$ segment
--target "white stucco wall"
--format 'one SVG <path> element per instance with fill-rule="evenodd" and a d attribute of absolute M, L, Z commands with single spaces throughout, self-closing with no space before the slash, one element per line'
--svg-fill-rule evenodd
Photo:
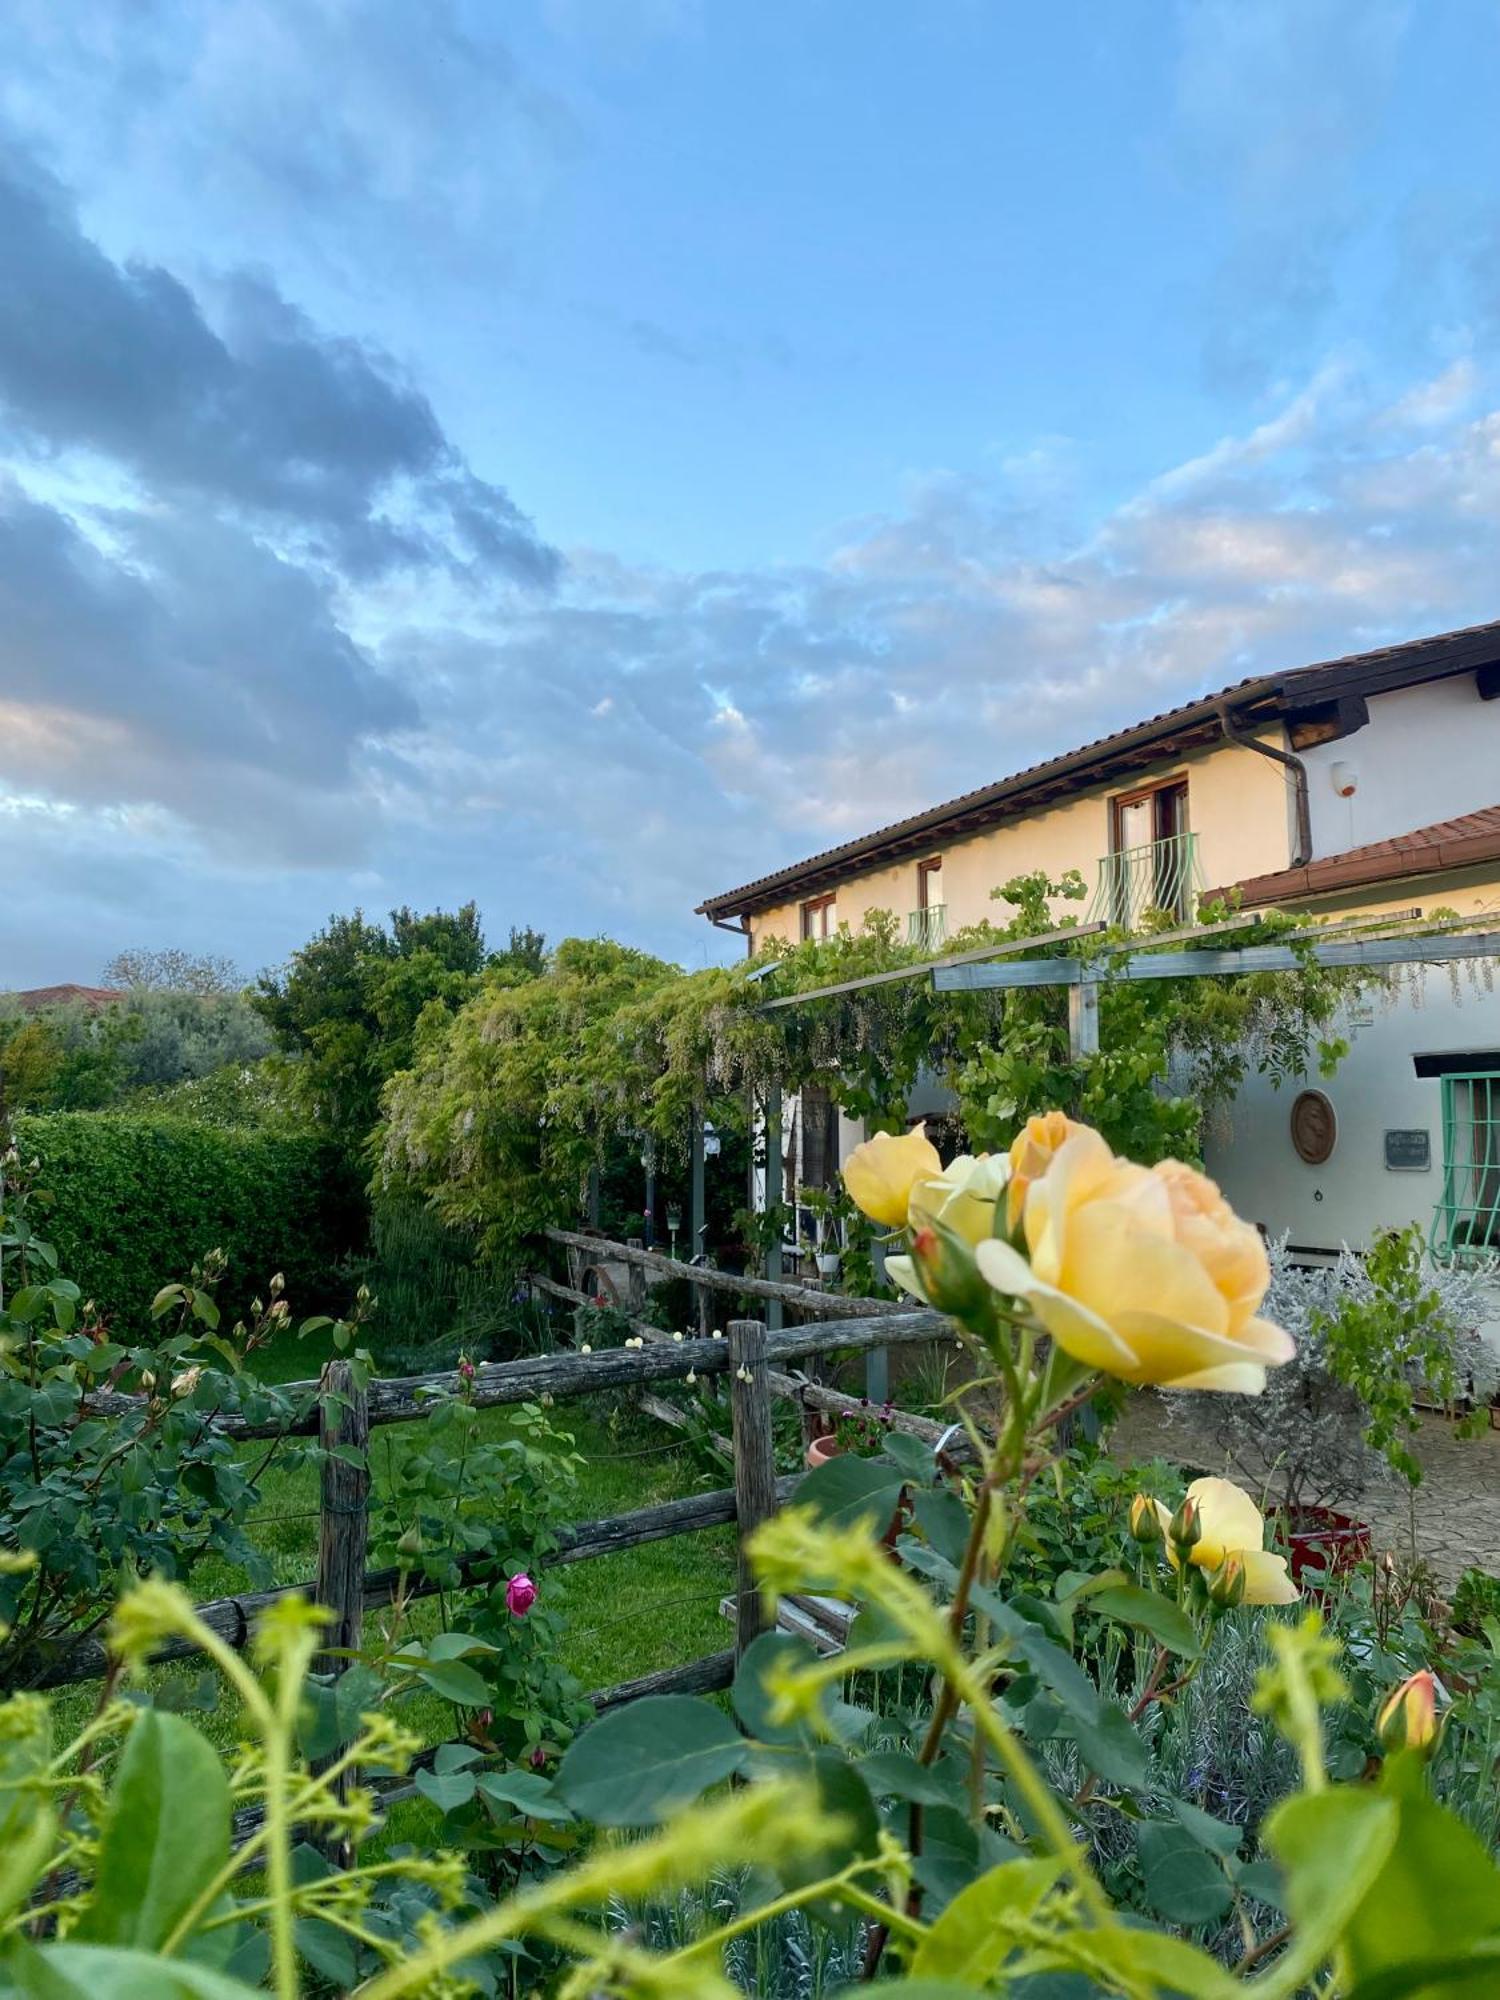
<path fill-rule="evenodd" d="M 1314 854 L 1318 859 L 1500 803 L 1500 701 L 1481 701 L 1471 674 L 1450 680 L 1369 698 L 1369 724 L 1341 742 L 1315 746 L 1301 753 L 1308 770 Z M 1334 787 L 1333 765 L 1348 766 L 1357 782 L 1353 797 L 1341 798 Z"/>
<path fill-rule="evenodd" d="M 1205 1163 L 1237 1212 L 1299 1245 L 1335 1252 L 1343 1241 L 1362 1249 L 1380 1228 L 1419 1222 L 1426 1230 L 1442 1191 L 1442 1139 L 1439 1080 L 1417 1078 L 1412 1057 L 1420 1053 L 1500 1049 L 1500 987 L 1459 966 L 1453 979 L 1444 967 L 1415 973 L 1415 1001 L 1409 976 L 1388 1004 L 1376 995 L 1344 1031 L 1352 1048 L 1331 1081 L 1309 1075 L 1305 1086 L 1323 1090 L 1334 1105 L 1339 1131 L 1332 1157 L 1321 1166 L 1306 1165 L 1297 1154 L 1290 1135 L 1290 1107 L 1301 1085 L 1286 1084 L 1277 1092 L 1259 1075 L 1248 1078 L 1220 1132 L 1209 1136 Z M 1387 1169 L 1384 1156 L 1384 1133 L 1393 1128 L 1429 1131 L 1431 1166 L 1425 1173 Z"/>

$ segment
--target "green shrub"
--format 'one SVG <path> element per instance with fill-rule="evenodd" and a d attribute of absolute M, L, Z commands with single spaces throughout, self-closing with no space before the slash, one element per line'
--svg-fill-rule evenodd
<path fill-rule="evenodd" d="M 53 1113 L 17 1118 L 14 1138 L 23 1159 L 41 1162 L 35 1180 L 55 1198 L 45 1231 L 59 1251 L 60 1264 L 107 1315 L 118 1317 L 126 1328 L 145 1329 L 152 1297 L 163 1281 L 218 1247 L 229 1260 L 222 1296 L 227 1320 L 239 1316 L 273 1273 L 281 1270 L 299 1312 L 321 1309 L 335 1300 L 335 1265 L 363 1238 L 364 1196 L 336 1147 L 312 1136 L 211 1129 L 176 1120 L 152 1120 L 99 1113 Z"/>

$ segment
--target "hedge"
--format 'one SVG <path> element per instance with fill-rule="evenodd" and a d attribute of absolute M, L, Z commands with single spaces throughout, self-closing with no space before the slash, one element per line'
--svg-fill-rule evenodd
<path fill-rule="evenodd" d="M 228 1274 L 218 1296 L 227 1321 L 239 1316 L 276 1270 L 284 1273 L 294 1316 L 347 1304 L 336 1264 L 364 1242 L 367 1220 L 363 1193 L 338 1150 L 318 1137 L 206 1128 L 175 1120 L 80 1112 L 27 1115 L 15 1120 L 15 1140 L 23 1161 L 40 1160 L 36 1183 L 56 1198 L 39 1227 L 59 1251 L 59 1268 L 125 1328 L 144 1326 L 154 1292 L 216 1246 L 228 1255 Z"/>

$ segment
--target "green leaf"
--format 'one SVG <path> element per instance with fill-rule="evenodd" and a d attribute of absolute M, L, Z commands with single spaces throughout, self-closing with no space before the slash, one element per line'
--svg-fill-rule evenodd
<path fill-rule="evenodd" d="M 727 1715 L 705 1702 L 685 1696 L 644 1697 L 601 1718 L 574 1740 L 563 1759 L 556 1780 L 556 1792 L 578 1816 L 608 1826 L 653 1825 L 743 1767 L 750 1748 Z"/>
<path fill-rule="evenodd" d="M 1470 1945 L 1464 1953 L 1445 1958 L 1428 1958 L 1380 1971 L 1351 1989 L 1347 2000 L 1426 2000 L 1430 1994 L 1440 2000 L 1491 2000 L 1500 1986 L 1500 1941 L 1487 1940 Z"/>
<path fill-rule="evenodd" d="M 3 1965 L 16 1993 L 28 2000 L 263 2000 L 256 1990 L 218 1971 L 181 1960 L 166 1960 L 149 1951 L 86 1945 L 70 1941 L 34 1949 L 15 1940 L 5 1954 Z"/>
<path fill-rule="evenodd" d="M 49 1805 L 34 1801 L 19 1830 L 12 1830 L 0 1848 L 0 1920 L 6 1917 L 30 1895 L 51 1854 L 57 1830 L 56 1815 Z"/>
<path fill-rule="evenodd" d="M 443 1775 L 467 1769 L 480 1760 L 484 1753 L 476 1746 L 464 1743 L 448 1742 L 436 1747 L 433 1769 Z"/>
<path fill-rule="evenodd" d="M 1099 1702 L 1098 1713 L 1092 1719 L 1076 1713 L 1069 1715 L 1065 1724 L 1066 1732 L 1072 1736 L 1089 1768 L 1108 1784 L 1131 1790 L 1143 1789 L 1150 1781 L 1149 1757 L 1143 1740 L 1122 1709 L 1112 1702 Z"/>
<path fill-rule="evenodd" d="M 871 1859 L 879 1852 L 882 1830 L 877 1808 L 858 1770 L 841 1751 L 830 1747 L 815 1752 L 807 1763 L 817 1791 L 819 1808 L 832 1821 L 837 1821 L 840 1831 L 813 1851 L 804 1851 L 777 1871 L 787 1889 L 799 1889 L 840 1871 L 858 1859 Z M 815 1901 L 808 1906 L 811 1912 L 828 1920 L 844 1916 L 845 1906 Z"/>
<path fill-rule="evenodd" d="M 1425 1794 L 1415 1792 L 1399 1801 L 1400 1826 L 1391 1854 L 1349 1924 L 1345 1940 L 1350 1971 L 1357 1981 L 1407 1962 L 1450 1959 L 1465 1946 L 1500 1932 L 1500 1876 L 1483 1844 L 1456 1817 Z M 1475 1992 L 1494 1992 L 1492 1983 L 1475 1987 Z"/>
<path fill-rule="evenodd" d="M 415 1788 L 444 1814 L 455 1810 L 472 1801 L 476 1793 L 476 1778 L 472 1772 L 462 1770 L 443 1773 L 432 1770 L 418 1770 L 414 1778 Z"/>
<path fill-rule="evenodd" d="M 1171 1807 L 1180 1825 L 1203 1847 L 1227 1859 L 1237 1854 L 1245 1833 L 1244 1829 L 1220 1820 L 1188 1801 L 1171 1800 Z"/>
<path fill-rule="evenodd" d="M 460 1661 L 438 1660 L 417 1668 L 417 1677 L 433 1691 L 456 1704 L 471 1707 L 491 1706 L 493 1699 L 489 1686 L 475 1670 Z"/>
<path fill-rule="evenodd" d="M 340 1993 L 348 1993 L 356 1983 L 358 1972 L 357 1961 L 352 1940 L 329 1922 L 303 1918 L 294 1923 L 294 1936 L 297 1949 L 305 1961 Z"/>
<path fill-rule="evenodd" d="M 1187 1926 L 1199 1926 L 1216 1920 L 1232 1905 L 1233 1895 L 1222 1868 L 1187 1829 L 1177 1820 L 1139 1822 L 1135 1829 L 1137 1853 L 1142 1868 L 1145 1898 L 1152 1909 L 1170 1921 Z"/>
<path fill-rule="evenodd" d="M 219 1754 L 198 1731 L 178 1716 L 147 1710 L 133 1723 L 110 1791 L 93 1893 L 74 1935 L 80 1942 L 158 1949 L 228 1859 L 231 1824 L 230 1789 Z"/>
<path fill-rule="evenodd" d="M 1190 1618 L 1175 1603 L 1155 1592 L 1131 1585 L 1121 1585 L 1098 1591 L 1087 1599 L 1087 1608 L 1122 1623 L 1144 1630 L 1171 1653 L 1188 1660 L 1198 1659 L 1202 1650 L 1199 1638 Z"/>
<path fill-rule="evenodd" d="M 899 1752 L 876 1752 L 864 1758 L 858 1767 L 871 1793 L 878 1798 L 894 1796 L 925 1805 L 963 1806 L 964 1789 L 930 1766 L 924 1766 L 914 1756 Z"/>
<path fill-rule="evenodd" d="M 1013 1932 L 1007 1921 L 1033 1913 L 1061 1873 L 1062 1862 L 1052 1857 L 1041 1859 L 1029 1858 L 1007 1862 L 979 1877 L 956 1895 L 920 1943 L 910 1964 L 914 1976 L 943 1975 L 972 1980 L 981 1987 L 993 1980 L 1013 1947 Z"/>
<path fill-rule="evenodd" d="M 425 1650 L 428 1661 L 440 1661 L 458 1659 L 476 1653 L 496 1655 L 500 1649 L 492 1644 L 457 1630 L 436 1633 L 428 1642 Z"/>
<path fill-rule="evenodd" d="M 1076 1719 L 1092 1725 L 1099 1721 L 1101 1705 L 1096 1687 L 1072 1656 L 1044 1635 L 1039 1626 L 988 1587 L 976 1585 L 971 1588 L 971 1604 L 990 1618 L 998 1633 L 1010 1640 L 1015 1651 Z"/>
<path fill-rule="evenodd" d="M 1186 2000 L 1237 2000 L 1247 1989 L 1198 1948 L 1161 1933 L 1120 1925 L 1079 1935 L 1094 1963 L 1139 1989 L 1182 1997 Z M 1253 1988 L 1258 2000 L 1266 2000 L 1270 1987 L 1258 1980 Z"/>
<path fill-rule="evenodd" d="M 816 1740 L 808 1721 L 774 1722 L 771 1717 L 771 1700 L 766 1683 L 773 1667 L 806 1665 L 817 1657 L 809 1642 L 793 1634 L 771 1630 L 758 1636 L 748 1647 L 737 1668 L 731 1691 L 732 1705 L 747 1733 L 759 1742 L 773 1745 L 810 1744 Z"/>
<path fill-rule="evenodd" d="M 972 1524 L 970 1513 L 960 1497 L 944 1486 L 917 1495 L 914 1502 L 914 1514 L 917 1525 L 935 1550 L 955 1566 L 961 1563 Z"/>
<path fill-rule="evenodd" d="M 896 1467 L 903 1479 L 926 1487 L 933 1483 L 937 1470 L 932 1445 L 906 1433 L 893 1430 L 886 1435 L 882 1447 L 883 1456 Z"/>
<path fill-rule="evenodd" d="M 477 1785 L 479 1792 L 493 1804 L 510 1808 L 526 1817 L 562 1823 L 573 1817 L 570 1811 L 558 1801 L 554 1784 L 540 1774 L 519 1769 L 479 1774 Z"/>
<path fill-rule="evenodd" d="M 1287 1910 L 1295 1926 L 1292 1945 L 1269 1972 L 1256 1981 L 1257 1993 L 1269 2000 L 1296 1993 L 1326 1961 L 1393 1851 L 1400 1828 L 1398 1804 L 1372 1790 L 1339 1788 L 1294 1797 L 1277 1806 L 1265 1824 L 1265 1841 L 1282 1870 Z"/>
<path fill-rule="evenodd" d="M 903 1480 L 901 1474 L 889 1462 L 846 1454 L 834 1457 L 807 1474 L 797 1485 L 793 1498 L 796 1505 L 811 1508 L 820 1523 L 832 1529 L 848 1529 L 861 1520 L 877 1534 L 883 1534 L 898 1503 Z"/>

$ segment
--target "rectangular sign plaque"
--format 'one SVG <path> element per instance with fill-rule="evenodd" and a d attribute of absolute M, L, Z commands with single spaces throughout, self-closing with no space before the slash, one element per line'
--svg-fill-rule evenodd
<path fill-rule="evenodd" d="M 1384 1136 L 1384 1161 L 1386 1169 L 1394 1171 L 1425 1172 L 1431 1169 L 1431 1133 L 1425 1128 L 1386 1129 Z"/>

